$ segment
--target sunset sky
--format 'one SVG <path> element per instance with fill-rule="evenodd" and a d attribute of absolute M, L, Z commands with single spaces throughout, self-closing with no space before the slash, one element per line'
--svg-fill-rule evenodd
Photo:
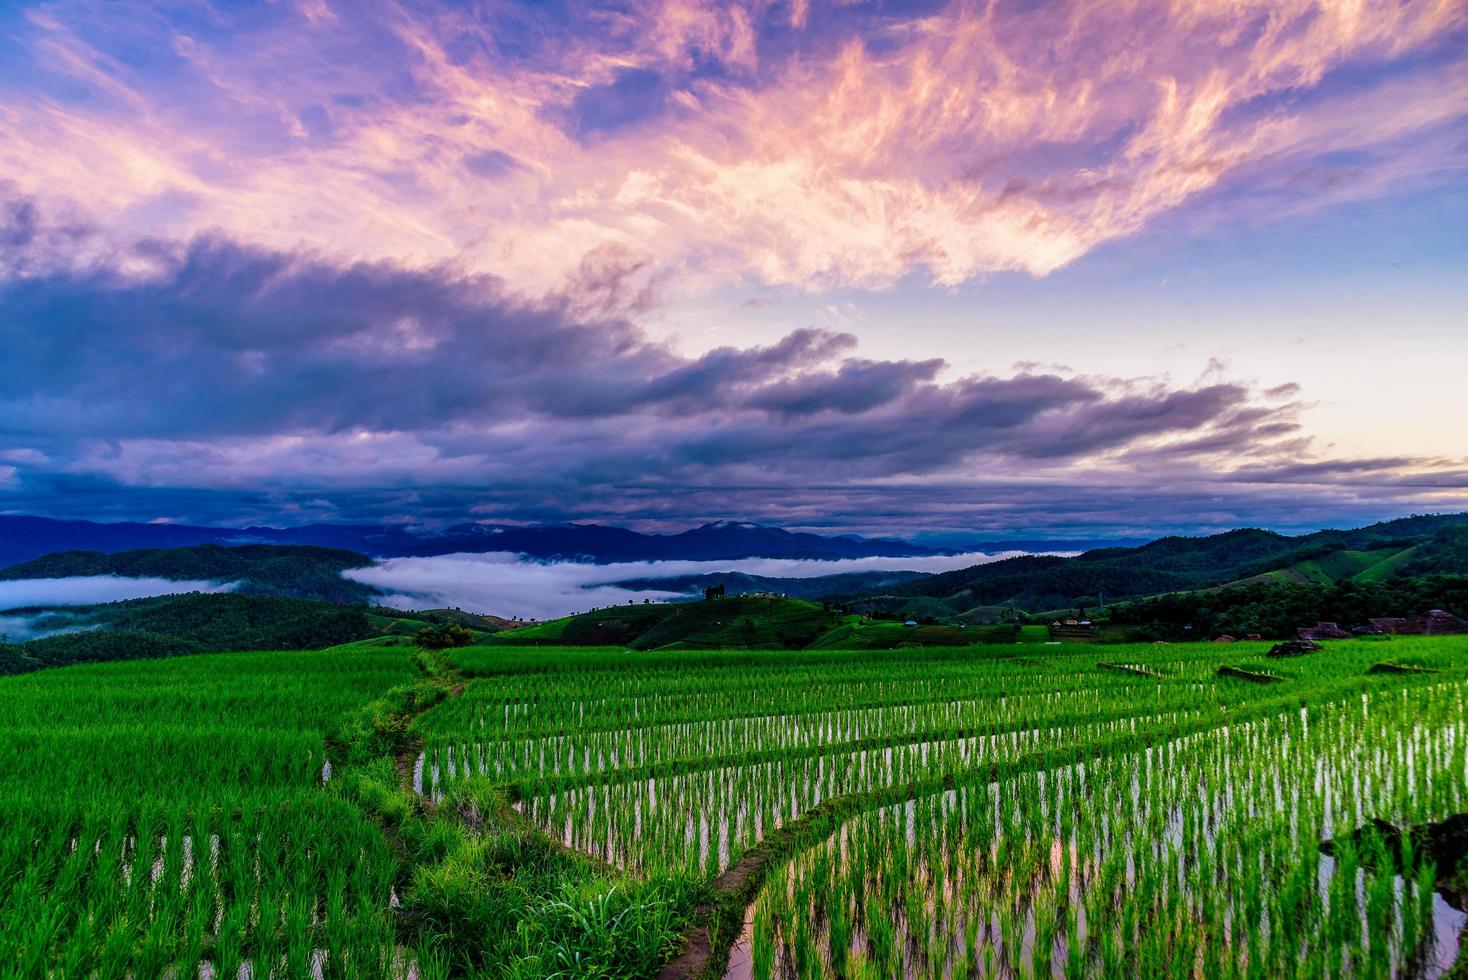
<path fill-rule="evenodd" d="M 654 530 L 731 517 L 801 528 L 944 538 L 1130 535 L 1254 525 L 1302 530 L 1468 506 L 1468 3 L 1258 0 L 943 3 L 853 2 L 396 3 L 61 0 L 0 8 L 0 511 L 98 519 L 287 524 L 311 521 L 603 521 Z"/>

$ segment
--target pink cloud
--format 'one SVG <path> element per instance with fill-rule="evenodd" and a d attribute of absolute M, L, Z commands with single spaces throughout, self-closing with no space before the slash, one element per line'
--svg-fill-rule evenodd
<path fill-rule="evenodd" d="M 1445 134 L 1468 113 L 1465 59 L 1450 44 L 1466 21 L 1461 4 L 1271 2 L 1094 4 L 1080 1 L 1029 8 L 960 4 L 926 18 L 870 20 L 827 45 L 810 39 L 765 53 L 760 40 L 776 29 L 800 35 L 821 12 L 806 6 L 660 0 L 551 40 L 533 61 L 497 57 L 487 28 L 456 12 L 344 11 L 316 2 L 289 25 L 214 39 L 170 28 L 155 15 L 115 30 L 161 34 L 196 89 L 158 86 L 104 51 L 94 28 L 126 12 L 68 3 L 30 19 L 36 59 L 96 96 L 83 102 L 29 92 L 0 92 L 0 176 L 32 195 L 75 202 L 121 233 L 186 236 L 207 228 L 275 249 L 306 245 L 332 257 L 451 263 L 503 275 L 529 293 L 542 294 L 585 272 L 585 256 L 617 255 L 644 277 L 629 298 L 667 281 L 686 291 L 752 280 L 810 290 L 835 285 L 885 286 L 914 271 L 948 286 L 1004 269 L 1043 275 L 1214 192 L 1268 191 L 1271 214 L 1315 207 L 1430 181 L 1468 162 L 1462 141 Z M 667 98 L 643 117 L 588 141 L 576 138 L 563 119 L 578 97 L 633 70 L 662 73 Z M 1370 153 L 1372 164 L 1313 185 L 1291 184 L 1323 156 L 1344 151 Z M 1330 85 L 1334 71 L 1419 59 L 1368 84 Z M 394 58 L 366 58 L 346 40 L 369 35 L 393 46 Z M 395 92 L 405 70 L 414 93 Z"/>

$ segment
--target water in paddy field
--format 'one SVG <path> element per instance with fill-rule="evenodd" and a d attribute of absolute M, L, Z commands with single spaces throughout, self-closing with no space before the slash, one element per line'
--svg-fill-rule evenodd
<path fill-rule="evenodd" d="M 1443 975 L 1450 970 L 1458 958 L 1464 930 L 1468 923 L 1468 914 L 1454 907 L 1438 892 L 1434 897 L 1432 910 L 1435 934 L 1435 943 L 1429 960 L 1424 966 L 1424 974 L 1429 980 Z"/>
<path fill-rule="evenodd" d="M 754 905 L 751 903 L 746 910 L 743 926 L 739 937 L 731 948 L 727 967 L 724 976 L 724 980 L 753 980 L 753 969 L 754 965 L 753 952 Z"/>
<path fill-rule="evenodd" d="M 887 938 L 876 945 L 897 952 L 891 973 L 911 977 L 944 974 L 963 961 L 965 949 L 986 951 L 977 967 L 982 975 L 1028 975 L 1036 971 L 1064 975 L 1070 967 L 1071 941 L 1079 942 L 1082 962 L 1098 969 L 1084 915 L 1069 925 L 1040 933 L 1036 915 L 1054 914 L 1043 902 L 1046 890 L 1056 884 L 1064 836 L 1052 843 L 1049 872 L 1035 865 L 1038 888 L 1003 883 L 1001 894 L 974 892 L 966 909 L 957 883 L 969 872 L 982 876 L 1008 866 L 993 858 L 1002 830 L 987 849 L 989 873 L 980 865 L 935 877 L 933 867 L 948 867 L 962 838 L 942 841 L 935 865 L 924 860 L 919 828 L 940 826 L 958 798 L 951 792 L 929 799 L 927 815 L 914 820 L 915 800 L 854 820 L 824 842 L 803 852 L 766 885 L 762 895 L 774 895 L 778 936 L 770 948 L 758 951 L 779 975 L 790 975 L 800 961 L 795 946 L 814 951 L 821 972 L 831 972 L 833 937 L 818 919 L 825 892 L 801 888 L 801 878 L 824 864 L 835 868 L 837 880 L 849 874 L 848 827 L 884 847 L 907 852 L 917 893 L 905 909 L 919 912 L 910 923 L 901 902 L 889 912 L 880 908 L 876 914 L 891 917 Z M 1075 849 L 1075 837 L 1070 837 L 1069 907 L 1079 912 L 1107 852 L 1125 852 L 1125 867 L 1119 878 L 1125 893 L 1140 885 L 1133 859 L 1155 859 L 1160 852 L 1191 850 L 1210 854 L 1228 813 L 1244 820 L 1277 819 L 1291 811 L 1288 794 L 1279 781 L 1257 780 L 1251 785 L 1228 766 L 1207 775 L 1221 780 L 1224 789 L 1199 808 L 1194 804 L 1191 838 L 1185 835 L 1184 815 L 1175 793 L 1155 799 L 1143 787 L 1172 769 L 1176 751 L 1203 740 L 1196 734 L 1147 750 L 1112 780 L 1116 799 L 1098 812 L 1100 822 L 1094 848 Z M 1351 884 L 1337 880 L 1335 859 L 1319 854 L 1315 878 L 1319 904 L 1343 901 L 1359 909 L 1360 943 L 1346 949 L 1346 970 L 1367 965 L 1356 957 L 1381 957 L 1394 975 L 1440 977 L 1456 962 L 1467 915 L 1434 890 L 1424 909 L 1420 943 L 1404 949 L 1392 936 L 1402 928 L 1404 912 L 1418 906 L 1417 882 L 1394 875 L 1385 877 L 1359 870 Z M 1382 771 L 1424 766 L 1433 756 L 1431 742 L 1451 747 L 1457 740 L 1457 728 L 1431 731 L 1418 724 L 1395 745 L 1376 744 L 1365 754 L 1346 741 L 1338 747 L 1353 750 L 1320 755 L 1312 768 L 1301 771 L 1297 791 L 1323 793 L 1326 830 L 1348 812 L 1340 807 L 1341 792 L 1377 799 L 1373 778 Z M 1030 823 L 1020 829 L 1020 839 L 1062 832 L 1049 826 L 1066 799 L 1086 791 L 1084 767 L 1036 772 L 1038 807 Z M 1303 712 L 1294 727 L 1255 723 L 1237 726 L 1232 735 L 1245 743 L 1260 735 L 1288 757 L 1292 745 L 1305 746 L 1312 722 Z M 750 911 L 731 956 L 726 977 L 751 977 L 756 969 L 756 916 Z M 1385 887 L 1396 928 L 1382 936 L 1368 934 L 1368 904 L 1380 900 Z M 1186 897 L 1184 907 L 1199 907 L 1201 882 L 1183 883 L 1184 862 L 1161 878 Z M 1227 908 L 1222 919 L 1222 946 L 1239 956 L 1238 921 Z M 852 954 L 862 952 L 869 941 L 856 917 L 845 919 Z M 996 808 L 993 826 L 999 829 L 1000 784 L 991 782 L 986 789 Z M 814 927 L 810 934 L 785 931 L 802 918 Z M 869 884 L 859 886 L 853 898 L 859 907 L 866 904 Z M 1128 824 L 1117 821 L 1126 801 L 1136 815 Z M 938 907 L 948 908 L 946 921 L 929 920 Z M 1297 840 L 1302 829 L 1289 817 L 1289 835 Z M 1136 832 L 1154 827 L 1155 837 L 1138 839 Z M 1008 922 L 999 923 L 995 910 L 1003 910 Z M 1266 936 L 1272 931 L 1266 915 L 1262 928 Z M 933 887 L 941 880 L 941 902 Z"/>
<path fill-rule="evenodd" d="M 1440 893 L 1435 893 L 1432 907 L 1433 945 L 1414 971 L 1407 974 L 1426 980 L 1438 980 L 1451 970 L 1458 957 L 1468 914 L 1447 902 Z M 730 949 L 724 980 L 754 980 L 754 920 L 755 906 L 752 902 L 746 910 L 741 932 Z M 1032 912 L 1027 915 L 1021 949 L 1021 975 L 1030 975 L 1032 968 L 1036 925 Z M 1063 935 L 1055 939 L 1050 973 L 1056 978 L 1065 978 L 1071 947 Z M 913 962 L 904 962 L 904 980 L 915 980 L 924 974 Z M 997 937 L 1001 933 L 997 918 L 991 915 L 990 921 L 979 933 Z M 852 937 L 851 953 L 860 952 L 866 938 L 858 930 Z M 1001 964 L 996 964 L 996 970 L 984 976 L 1007 976 L 1013 974 Z M 1397 877 L 1395 881 L 1399 893 L 1406 887 L 1403 878 Z M 1358 885 L 1360 902 L 1365 903 L 1364 883 Z M 1081 929 L 1085 929 L 1083 908 L 1080 912 Z"/>
<path fill-rule="evenodd" d="M 388 976 L 391 980 L 419 980 L 420 973 L 416 958 L 405 948 L 399 947 L 394 957 Z M 310 980 L 324 980 L 331 965 L 328 950 L 317 949 L 312 952 L 309 973 Z M 233 980 L 267 980 L 266 974 L 258 973 L 254 960 L 246 960 L 240 966 Z M 197 980 L 231 980 L 218 971 L 210 961 L 200 963 L 197 973 Z M 183 980 L 175 969 L 163 974 L 163 980 Z M 282 971 L 269 971 L 271 976 L 279 976 Z M 350 963 L 337 970 L 348 969 Z"/>

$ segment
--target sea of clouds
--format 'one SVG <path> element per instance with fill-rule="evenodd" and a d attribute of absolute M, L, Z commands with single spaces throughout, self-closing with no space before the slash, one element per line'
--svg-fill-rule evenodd
<path fill-rule="evenodd" d="M 926 572 L 947 571 L 1011 557 L 1013 552 L 990 554 L 975 552 L 954 555 L 915 557 L 874 557 L 834 560 L 752 558 L 729 561 L 651 561 L 596 564 L 569 562 L 537 562 L 509 552 L 386 559 L 370 567 L 345 571 L 345 577 L 386 591 L 382 604 L 402 609 L 456 607 L 471 611 L 533 619 L 554 618 L 597 607 L 644 600 L 663 601 L 684 597 L 684 592 L 628 589 L 615 583 L 634 580 L 733 572 L 772 577 L 807 578 L 854 572 L 908 570 Z"/>
<path fill-rule="evenodd" d="M 402 609 L 448 607 L 528 619 L 553 618 L 608 605 L 685 598 L 686 593 L 670 589 L 631 589 L 617 582 L 736 572 L 776 578 L 809 578 L 855 572 L 882 571 L 940 572 L 999 560 L 1017 554 L 971 552 L 953 555 L 914 557 L 872 557 L 834 560 L 751 558 L 728 561 L 646 561 L 605 564 L 537 561 L 509 551 L 384 559 L 371 566 L 343 573 L 348 578 L 383 590 L 381 604 Z M 107 576 L 34 579 L 0 582 L 0 632 L 13 640 L 29 639 L 78 627 L 54 628 L 64 617 L 3 614 L 24 607 L 80 606 L 167 594 L 232 591 L 238 583 Z"/>

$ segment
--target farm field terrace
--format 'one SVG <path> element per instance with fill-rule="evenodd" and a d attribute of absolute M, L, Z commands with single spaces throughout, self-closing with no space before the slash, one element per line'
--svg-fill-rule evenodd
<path fill-rule="evenodd" d="M 1426 848 L 1352 833 L 1378 817 L 1412 828 L 1463 813 L 1468 782 L 1468 639 L 1401 639 L 1339 642 L 1302 658 L 1267 659 L 1265 644 L 766 651 L 631 651 L 620 648 L 475 647 L 438 655 L 360 643 L 311 653 L 220 654 L 56 669 L 0 680 L 0 744 L 16 762 L 0 778 L 0 958 L 15 976 L 731 976 L 1116 976 L 1435 975 L 1451 967 L 1463 918 L 1457 868 L 1432 866 Z"/>
<path fill-rule="evenodd" d="M 414 783 L 430 798 L 479 779 L 502 785 L 527 817 L 559 842 L 644 878 L 691 875 L 712 889 L 701 937 L 713 955 L 677 961 L 686 975 L 719 974 L 732 939 L 736 975 L 842 976 L 1065 975 L 1432 975 L 1452 964 L 1463 917 L 1435 888 L 1456 873 L 1408 853 L 1402 874 L 1367 872 L 1401 862 L 1370 834 L 1323 856 L 1319 844 L 1381 818 L 1414 827 L 1462 812 L 1468 771 L 1463 700 L 1468 642 L 1461 638 L 1397 638 L 1383 642 L 1345 641 L 1303 658 L 1268 659 L 1265 644 L 939 650 L 796 652 L 463 651 L 456 660 L 473 681 L 462 696 L 423 716 Z"/>
<path fill-rule="evenodd" d="M 396 869 L 385 839 L 357 807 L 322 789 L 328 763 L 323 736 L 351 709 L 417 673 L 404 653 L 364 651 L 350 657 L 321 652 L 223 654 L 93 665 L 42 671 L 0 681 L 0 750 L 11 763 L 0 776 L 0 960 L 7 976 L 158 976 L 173 966 L 190 975 L 204 961 L 232 976 L 248 961 L 279 962 L 282 970 L 308 974 L 323 949 L 355 949 L 358 960 L 388 966 L 396 945 L 387 909 Z"/>

